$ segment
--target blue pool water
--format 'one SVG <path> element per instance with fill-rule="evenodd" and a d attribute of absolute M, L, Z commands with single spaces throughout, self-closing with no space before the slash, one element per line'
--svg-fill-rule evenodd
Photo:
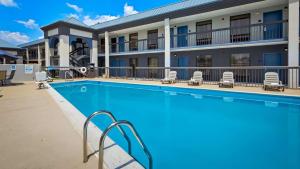
<path fill-rule="evenodd" d="M 300 98 L 294 97 L 285 97 L 266 95 L 214 91 L 140 85 L 87 81 L 75 82 L 52 84 L 55 89 L 86 116 L 98 110 L 109 110 L 120 120 L 128 120 L 133 123 L 152 154 L 155 169 L 271 169 L 300 169 Z M 134 141 L 133 155 L 147 167 L 147 160 L 140 149 Z M 117 131 L 113 131 L 110 136 L 118 144 L 126 150 L 126 142 Z M 109 120 L 105 117 L 97 117 L 93 122 L 103 130 L 109 124 Z"/>

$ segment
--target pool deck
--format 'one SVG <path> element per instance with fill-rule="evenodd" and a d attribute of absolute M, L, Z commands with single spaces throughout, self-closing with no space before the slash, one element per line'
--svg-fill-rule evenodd
<path fill-rule="evenodd" d="M 38 90 L 33 82 L 20 85 L 3 87 L 0 87 L 0 115 L 0 148 L 1 152 L 0 159 L 0 168 L 3 169 L 97 169 L 98 160 L 93 156 L 86 165 L 82 161 L 82 138 L 73 128 L 71 124 L 54 101 L 49 95 L 46 90 Z"/>
<path fill-rule="evenodd" d="M 23 84 L 11 86 L 0 87 L 0 147 L 1 151 L 0 160 L 0 168 L 7 169 L 55 169 L 96 169 L 98 164 L 97 158 L 93 156 L 86 165 L 82 161 L 82 136 L 75 130 L 73 125 L 65 115 L 63 110 L 53 98 L 49 94 L 48 90 L 38 90 L 35 83 L 28 82 Z M 283 92 L 271 91 L 265 91 L 261 88 L 255 87 L 241 87 L 237 86 L 232 89 L 226 88 L 220 88 L 216 85 L 189 86 L 185 83 L 175 83 L 177 84 L 165 85 L 162 86 L 168 86 L 192 88 L 219 90 L 259 93 L 300 96 L 300 89 L 287 89 Z M 148 81 L 121 79 L 106 79 L 98 78 L 93 80 L 139 84 L 158 85 L 163 85 L 157 81 Z M 90 80 L 88 79 L 77 79 L 80 80 Z"/>
<path fill-rule="evenodd" d="M 217 90 L 224 91 L 243 92 L 251 93 L 270 94 L 274 95 L 293 96 L 300 96 L 300 89 L 285 89 L 285 91 L 284 92 L 278 91 L 266 91 L 261 87 L 252 87 L 238 86 L 234 86 L 234 88 L 219 88 L 219 86 L 217 85 L 209 85 L 205 84 L 198 86 L 191 86 L 186 83 L 165 84 L 163 84 L 159 81 L 150 81 L 142 80 L 122 79 L 115 79 L 109 78 L 111 79 L 101 78 L 96 78 L 94 79 L 85 79 L 88 80 L 93 80 L 111 82 L 127 83 L 149 85 L 168 86 L 175 87 L 189 88 L 200 89 Z"/>

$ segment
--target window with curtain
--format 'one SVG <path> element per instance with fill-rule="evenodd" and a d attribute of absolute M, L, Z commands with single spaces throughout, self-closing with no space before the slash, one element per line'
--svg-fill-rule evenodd
<path fill-rule="evenodd" d="M 212 65 L 212 56 L 210 55 L 205 55 L 203 56 L 197 56 L 196 61 L 196 66 L 199 67 L 211 67 Z"/>
<path fill-rule="evenodd" d="M 199 45 L 207 45 L 212 43 L 212 22 L 210 19 L 209 21 L 197 22 L 196 25 L 196 44 Z"/>
<path fill-rule="evenodd" d="M 230 32 L 231 38 L 231 42 L 240 42 L 249 41 L 250 39 L 250 14 L 243 14 L 245 15 L 232 16 L 230 19 L 230 28 L 231 26 Z"/>
<path fill-rule="evenodd" d="M 241 53 L 239 54 L 232 54 L 231 57 L 231 66 L 235 67 L 246 66 L 250 66 L 250 54 L 248 53 Z"/>

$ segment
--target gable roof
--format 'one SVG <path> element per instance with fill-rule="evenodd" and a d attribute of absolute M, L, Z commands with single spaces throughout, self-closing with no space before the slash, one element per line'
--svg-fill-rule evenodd
<path fill-rule="evenodd" d="M 18 45 L 18 47 L 22 48 L 35 45 L 42 43 L 46 42 L 45 41 L 44 39 L 39 39 L 37 40 L 36 40 L 26 43 Z"/>
<path fill-rule="evenodd" d="M 61 21 L 65 22 L 76 25 L 85 27 L 89 27 L 89 26 L 83 23 L 77 19 L 73 17 L 69 17 L 71 18 L 67 18 Z"/>
<path fill-rule="evenodd" d="M 0 40 L 0 48 L 7 48 L 14 49 L 18 49 L 20 48 L 15 45 L 1 39 Z"/>

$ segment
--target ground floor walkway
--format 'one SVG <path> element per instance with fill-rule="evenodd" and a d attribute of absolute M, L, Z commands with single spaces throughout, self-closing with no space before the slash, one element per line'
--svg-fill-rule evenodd
<path fill-rule="evenodd" d="M 97 160 L 93 156 L 87 164 L 83 164 L 82 160 L 82 138 L 72 127 L 71 123 L 67 119 L 53 100 L 46 90 L 37 90 L 35 83 L 26 83 L 26 84 L 4 87 L 0 87 L 0 115 L 0 168 L 3 169 L 93 169 L 97 168 Z"/>

